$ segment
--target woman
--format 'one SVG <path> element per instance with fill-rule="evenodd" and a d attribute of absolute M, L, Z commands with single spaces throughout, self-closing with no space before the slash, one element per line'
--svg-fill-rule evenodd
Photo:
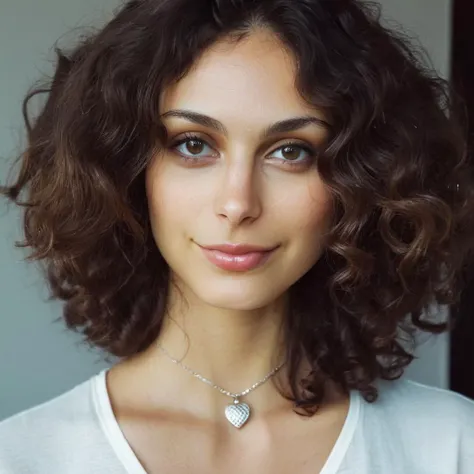
<path fill-rule="evenodd" d="M 474 469 L 474 402 L 454 393 L 399 378 L 414 357 L 410 347 L 418 330 L 436 333 L 451 329 L 451 323 L 435 324 L 426 314 L 430 304 L 456 304 L 463 284 L 461 273 L 474 248 L 474 177 L 466 159 L 464 133 L 444 82 L 425 67 L 407 41 L 380 26 L 376 12 L 350 0 L 142 0 L 128 2 L 102 30 L 82 40 L 69 55 L 58 51 L 57 69 L 43 111 L 28 129 L 29 141 L 17 179 L 2 192 L 25 209 L 25 245 L 33 248 L 30 259 L 42 261 L 53 297 L 63 299 L 66 327 L 82 332 L 85 342 L 121 359 L 118 363 L 50 401 L 14 415 L 0 424 L 0 472 L 12 473 L 306 473 L 466 473 Z"/>

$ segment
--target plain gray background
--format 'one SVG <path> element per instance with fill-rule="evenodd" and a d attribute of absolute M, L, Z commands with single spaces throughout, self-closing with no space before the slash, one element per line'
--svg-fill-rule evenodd
<path fill-rule="evenodd" d="M 101 358 L 101 353 L 79 344 L 81 337 L 66 330 L 62 322 L 53 324 L 53 320 L 62 314 L 59 302 L 46 302 L 48 291 L 35 266 L 21 261 L 26 251 L 14 248 L 14 240 L 21 240 L 20 212 L 12 207 L 7 208 L 3 199 L 0 207 L 0 420 L 56 396 L 93 375 L 108 365 Z M 52 47 L 55 41 L 61 38 L 60 45 L 70 45 L 81 26 L 101 25 L 111 17 L 113 11 L 121 2 L 113 0 L 0 0 L 0 182 L 5 182 L 10 164 L 25 143 L 21 115 L 21 99 L 34 81 L 52 72 Z M 449 71 L 450 29 L 450 0 L 382 0 L 386 21 L 398 20 L 413 36 L 417 36 L 428 51 L 436 68 L 445 77 Z M 443 335 L 429 337 L 417 352 L 420 357 L 408 370 L 405 376 L 427 384 L 448 388 L 448 359 L 449 337 Z"/>

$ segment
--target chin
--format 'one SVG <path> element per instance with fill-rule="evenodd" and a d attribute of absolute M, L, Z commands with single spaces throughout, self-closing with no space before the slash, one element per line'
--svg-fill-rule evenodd
<path fill-rule="evenodd" d="M 250 282 L 246 284 L 236 281 L 232 282 L 226 282 L 227 284 L 208 282 L 205 288 L 201 287 L 196 289 L 195 293 L 200 300 L 211 306 L 231 310 L 252 311 L 270 305 L 282 295 L 284 291 L 275 292 L 275 288 L 269 287 Z"/>

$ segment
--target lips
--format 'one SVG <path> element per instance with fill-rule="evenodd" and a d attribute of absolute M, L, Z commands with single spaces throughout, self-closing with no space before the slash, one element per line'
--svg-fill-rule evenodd
<path fill-rule="evenodd" d="M 219 268 L 229 271 L 235 271 L 240 272 L 249 271 L 263 265 L 275 251 L 277 247 L 267 248 L 244 244 L 222 244 L 224 245 L 200 246 L 206 258 L 213 264 Z"/>

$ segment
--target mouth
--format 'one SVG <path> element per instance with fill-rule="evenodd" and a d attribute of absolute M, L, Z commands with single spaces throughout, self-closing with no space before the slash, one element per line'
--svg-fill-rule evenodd
<path fill-rule="evenodd" d="M 221 245 L 203 246 L 199 245 L 205 257 L 214 265 L 219 268 L 227 271 L 242 272 L 249 271 L 264 265 L 279 246 L 268 248 L 244 244 L 225 244 Z"/>

